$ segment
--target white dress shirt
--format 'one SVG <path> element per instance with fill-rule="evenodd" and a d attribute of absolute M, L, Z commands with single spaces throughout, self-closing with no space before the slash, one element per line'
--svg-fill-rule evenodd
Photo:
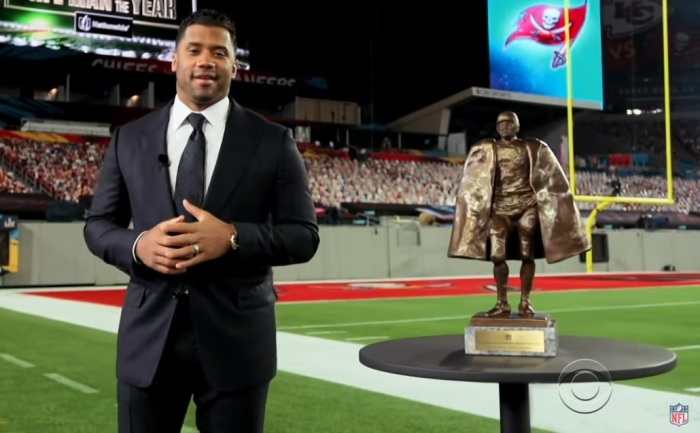
<path fill-rule="evenodd" d="M 179 163 L 193 129 L 192 125 L 187 121 L 187 117 L 193 112 L 176 96 L 170 111 L 166 134 L 167 154 L 169 161 L 169 175 L 173 194 L 175 190 Z M 226 97 L 220 101 L 200 112 L 206 119 L 203 125 L 204 134 L 206 138 L 205 163 L 205 194 L 208 189 L 221 146 L 230 108 L 230 99 Z M 141 236 L 146 232 L 142 232 L 136 240 L 132 248 L 132 254 L 135 261 L 140 263 L 136 256 L 136 245 Z"/>
<path fill-rule="evenodd" d="M 172 191 L 175 191 L 176 180 L 179 163 L 193 129 L 191 125 L 187 120 L 187 116 L 193 112 L 177 96 L 170 112 L 170 117 L 167 129 L 167 151 L 170 164 L 169 171 Z M 222 142 L 230 106 L 229 98 L 225 98 L 215 104 L 200 112 L 206 119 L 203 128 L 206 139 L 205 193 L 209 186 Z"/>

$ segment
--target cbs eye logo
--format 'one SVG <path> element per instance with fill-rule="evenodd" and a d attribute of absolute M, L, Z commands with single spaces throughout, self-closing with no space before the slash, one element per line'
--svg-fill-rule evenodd
<path fill-rule="evenodd" d="M 596 361 L 588 359 L 584 359 L 571 362 L 566 366 L 560 374 L 558 384 L 560 399 L 565 406 L 574 412 L 582 414 L 590 414 L 598 411 L 605 407 L 610 400 L 612 393 L 612 382 L 610 373 L 603 365 Z"/>

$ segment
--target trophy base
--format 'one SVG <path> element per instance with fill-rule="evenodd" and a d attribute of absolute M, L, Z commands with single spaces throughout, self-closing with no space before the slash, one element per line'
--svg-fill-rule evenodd
<path fill-rule="evenodd" d="M 473 316 L 465 330 L 465 353 L 471 355 L 510 356 L 527 357 L 555 357 L 558 349 L 557 322 L 545 314 L 537 314 L 533 316 L 522 316 L 517 313 L 513 313 L 508 317 L 488 317 L 484 311 Z"/>

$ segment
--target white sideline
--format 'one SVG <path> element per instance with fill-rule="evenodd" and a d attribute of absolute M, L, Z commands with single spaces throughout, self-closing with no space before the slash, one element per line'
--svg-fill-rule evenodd
<path fill-rule="evenodd" d="M 301 335 L 278 332 L 279 370 L 291 373 L 463 412 L 495 419 L 499 419 L 497 385 L 421 379 L 383 373 L 366 368 L 358 362 L 358 352 L 362 345 Z M 561 402 L 557 387 L 552 385 L 532 385 L 531 390 L 532 423 L 534 427 L 562 433 L 612 432 L 619 433 L 654 433 L 679 432 L 678 427 L 669 424 L 669 406 L 679 403 L 693 407 L 700 407 L 700 397 L 685 394 L 657 391 L 615 383 L 611 400 L 603 410 L 591 415 L 579 415 L 568 410 Z M 117 331 L 119 308 L 95 305 L 83 302 L 67 301 L 0 291 L 0 307 L 15 311 L 113 333 Z"/>
<path fill-rule="evenodd" d="M 691 345 L 687 346 L 683 346 L 679 347 L 671 348 L 668 350 L 676 351 L 680 351 L 691 350 L 700 349 L 700 345 Z"/>
<path fill-rule="evenodd" d="M 78 391 L 87 394 L 91 394 L 98 393 L 98 390 L 92 388 L 86 385 L 80 383 L 61 375 L 57 373 L 50 373 L 43 375 L 57 382 L 58 383 Z"/>
<path fill-rule="evenodd" d="M 465 320 L 469 318 L 465 315 L 458 316 L 444 316 L 420 318 L 408 319 L 401 319 L 382 321 L 352 322 L 346 323 L 338 323 L 311 325 L 282 326 L 277 329 L 282 330 L 297 330 L 323 328 L 340 328 L 362 326 L 395 324 L 459 320 Z M 677 306 L 700 305 L 700 301 L 686 301 L 684 302 L 654 303 L 652 304 L 635 304 L 615 306 L 583 307 L 578 308 L 558 309 L 547 310 L 548 313 L 593 312 L 595 311 L 635 309 L 653 308 Z"/>

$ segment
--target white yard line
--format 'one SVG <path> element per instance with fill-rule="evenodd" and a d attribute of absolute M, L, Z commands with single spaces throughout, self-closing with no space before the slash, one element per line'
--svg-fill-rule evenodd
<path fill-rule="evenodd" d="M 307 332 L 306 335 L 325 335 L 340 334 L 347 333 L 347 331 L 343 330 L 335 330 L 333 331 L 317 331 Z"/>
<path fill-rule="evenodd" d="M 0 354 L 0 359 L 2 359 L 10 363 L 23 368 L 31 368 L 35 366 L 29 362 L 26 361 L 18 358 L 12 355 L 3 353 L 4 354 Z"/>
<path fill-rule="evenodd" d="M 91 394 L 98 393 L 98 390 L 92 388 L 88 386 L 83 384 L 56 373 L 49 373 L 45 375 L 46 377 L 57 382 L 58 383 L 78 391 L 87 394 Z"/>
<path fill-rule="evenodd" d="M 700 387 L 697 387 L 693 388 L 686 388 L 685 391 L 689 392 L 693 392 L 695 393 L 700 392 Z"/>
<path fill-rule="evenodd" d="M 356 388 L 493 419 L 499 419 L 498 388 L 496 384 L 471 383 L 414 378 L 384 373 L 366 368 L 358 362 L 358 351 L 364 345 L 309 336 L 278 332 L 279 370 Z M 694 407 L 700 406 L 700 396 L 660 391 L 614 383 L 612 397 L 606 408 L 594 414 L 579 415 L 568 410 L 560 401 L 557 385 L 532 385 L 531 390 L 531 418 L 533 427 L 563 433 L 611 432 L 620 433 L 657 433 L 676 432 L 678 428 L 668 423 L 669 405 L 680 403 Z M 0 297 L 0 307 L 51 319 L 114 333 L 118 327 L 119 308 L 84 303 L 15 294 Z"/>
<path fill-rule="evenodd" d="M 408 377 L 375 371 L 362 366 L 356 359 L 361 345 L 311 338 L 307 336 L 280 333 L 279 343 L 280 351 L 280 370 L 370 391 L 402 398 L 440 407 L 495 419 L 499 418 L 498 388 L 496 384 L 433 380 Z M 531 385 L 531 416 L 533 427 L 564 433 L 614 432 L 619 433 L 662 433 L 674 431 L 668 422 L 668 406 L 678 401 L 692 405 L 700 404 L 700 397 L 696 397 L 617 384 L 613 384 L 611 401 L 599 412 L 587 415 L 580 415 L 572 412 L 562 404 L 557 385 Z"/>
<path fill-rule="evenodd" d="M 346 338 L 343 340 L 348 341 L 357 341 L 372 340 L 385 339 L 390 338 L 387 336 L 366 336 L 362 337 L 356 337 Z"/>
<path fill-rule="evenodd" d="M 700 345 L 691 345 L 687 346 L 684 346 L 672 348 L 668 349 L 674 351 L 678 351 L 691 350 L 700 349 Z"/>
<path fill-rule="evenodd" d="M 278 328 L 280 331 L 325 328 L 339 328 L 363 326 L 380 325 L 427 322 L 458 320 L 468 320 L 468 314 L 456 316 L 442 316 L 421 318 L 403 319 L 380 321 L 373 321 L 306 325 L 282 326 Z M 640 309 L 679 306 L 696 305 L 700 305 L 700 301 L 689 301 L 685 302 L 677 302 L 646 304 L 637 304 L 614 306 L 584 307 L 576 308 L 546 310 L 547 314 L 582 312 L 587 312 L 613 310 Z"/>
<path fill-rule="evenodd" d="M 343 323 L 308 325 L 281 326 L 278 328 L 280 331 L 297 330 L 324 328 L 340 328 L 364 326 L 394 324 L 411 323 L 428 322 L 467 319 L 469 318 L 465 315 L 458 316 L 445 316 L 408 319 L 403 319 L 380 321 L 353 322 Z"/>

